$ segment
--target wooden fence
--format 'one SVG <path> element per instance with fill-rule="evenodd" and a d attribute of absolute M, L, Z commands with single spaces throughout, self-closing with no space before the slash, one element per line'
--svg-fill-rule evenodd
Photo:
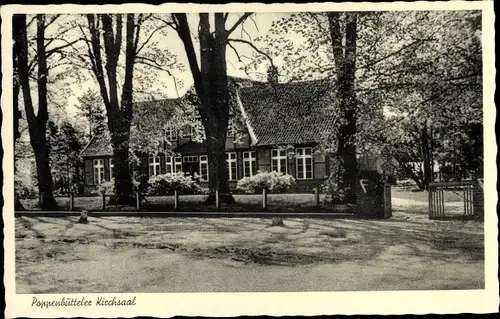
<path fill-rule="evenodd" d="M 463 208 L 462 214 L 457 215 L 455 214 L 455 217 L 461 217 L 465 219 L 479 218 L 482 219 L 484 215 L 484 196 L 481 182 L 479 181 L 469 180 L 471 181 L 447 182 L 440 182 L 430 183 L 428 195 L 428 210 L 430 219 L 446 219 L 454 216 L 451 213 L 450 208 L 446 209 L 447 203 L 450 204 L 446 199 L 446 192 L 451 192 L 462 198 Z M 455 207 L 458 209 L 452 210 L 455 212 L 461 208 Z"/>
<path fill-rule="evenodd" d="M 144 202 L 149 203 L 146 196 L 140 192 L 136 191 L 134 195 L 135 197 L 135 209 L 140 210 L 143 206 Z M 108 199 L 112 197 L 112 195 L 106 194 L 99 195 L 100 201 L 100 210 L 104 211 L 110 206 L 108 203 Z M 319 208 L 320 206 L 320 192 L 319 187 L 314 187 L 313 190 L 312 203 L 314 207 Z M 72 192 L 67 196 L 68 198 L 68 203 L 66 207 L 60 207 L 64 210 L 66 209 L 70 211 L 75 210 L 75 196 Z M 182 197 L 178 191 L 174 191 L 173 198 L 173 209 L 175 210 L 179 209 L 179 208 L 182 203 L 181 199 Z M 261 208 L 265 210 L 268 208 L 268 193 L 267 189 L 262 189 L 262 195 Z M 215 191 L 215 208 L 218 210 L 220 207 L 220 195 L 219 191 Z M 38 198 L 39 206 L 43 206 L 43 193 L 40 193 Z M 16 192 L 16 200 L 19 200 L 19 196 Z"/>

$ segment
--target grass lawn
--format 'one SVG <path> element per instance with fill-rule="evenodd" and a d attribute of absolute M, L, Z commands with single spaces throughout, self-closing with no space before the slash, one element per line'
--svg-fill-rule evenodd
<path fill-rule="evenodd" d="M 270 226 L 270 219 L 254 218 L 180 218 L 90 217 L 88 224 L 77 224 L 78 218 L 17 217 L 15 221 L 16 293 L 178 292 L 231 291 L 317 291 L 382 290 L 461 289 L 484 289 L 484 252 L 483 223 L 476 221 L 434 221 L 428 219 L 426 205 L 415 202 L 397 200 L 393 205 L 393 218 L 386 220 L 284 218 L 285 227 Z"/>

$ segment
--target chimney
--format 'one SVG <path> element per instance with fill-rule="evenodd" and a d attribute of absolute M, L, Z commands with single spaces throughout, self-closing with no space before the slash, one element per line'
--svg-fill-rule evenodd
<path fill-rule="evenodd" d="M 276 67 L 272 64 L 271 63 L 268 67 L 267 72 L 267 79 L 268 83 L 273 84 L 277 84 L 279 81 L 279 77 L 277 67 Z"/>

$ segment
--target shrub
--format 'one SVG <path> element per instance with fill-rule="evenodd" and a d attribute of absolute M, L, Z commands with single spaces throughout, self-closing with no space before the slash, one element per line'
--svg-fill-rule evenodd
<path fill-rule="evenodd" d="M 35 198 L 37 195 L 38 191 L 35 185 L 34 185 L 30 183 L 26 183 L 25 181 L 15 180 L 15 191 L 20 197 L 21 198 L 25 199 L 26 198 Z"/>
<path fill-rule="evenodd" d="M 326 201 L 333 203 L 341 203 L 345 202 L 346 198 L 346 195 L 343 189 L 340 189 L 337 176 L 332 175 L 323 183 L 322 188 L 322 192 L 326 194 Z"/>
<path fill-rule="evenodd" d="M 260 193 L 264 188 L 271 192 L 278 193 L 285 192 L 291 188 L 295 183 L 295 179 L 291 175 L 287 174 L 279 173 L 274 171 L 272 172 L 258 172 L 257 174 L 250 177 L 245 177 L 237 182 L 237 189 L 245 193 Z"/>
<path fill-rule="evenodd" d="M 115 194 L 115 184 L 113 179 L 109 180 L 111 181 L 104 181 L 98 186 L 97 191 L 98 194 L 113 195 Z"/>
<path fill-rule="evenodd" d="M 201 188 L 197 181 L 195 181 L 191 176 L 183 174 L 185 172 L 178 172 L 175 173 L 153 176 L 148 180 L 149 186 L 148 193 L 151 195 L 169 195 L 173 194 L 176 189 L 178 192 L 187 193 L 201 193 Z"/>

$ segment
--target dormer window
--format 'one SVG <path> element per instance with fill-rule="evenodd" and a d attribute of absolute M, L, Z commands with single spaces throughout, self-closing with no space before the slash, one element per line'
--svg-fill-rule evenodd
<path fill-rule="evenodd" d="M 228 120 L 228 124 L 226 132 L 227 133 L 227 137 L 233 137 L 235 133 L 234 124 L 234 117 L 230 116 Z"/>
<path fill-rule="evenodd" d="M 169 141 L 176 141 L 178 136 L 177 132 L 178 131 L 171 126 L 173 125 L 168 125 L 166 131 L 166 139 Z"/>
<path fill-rule="evenodd" d="M 191 125 L 186 125 L 182 130 L 182 138 L 189 138 L 194 136 L 195 131 L 193 126 Z"/>

